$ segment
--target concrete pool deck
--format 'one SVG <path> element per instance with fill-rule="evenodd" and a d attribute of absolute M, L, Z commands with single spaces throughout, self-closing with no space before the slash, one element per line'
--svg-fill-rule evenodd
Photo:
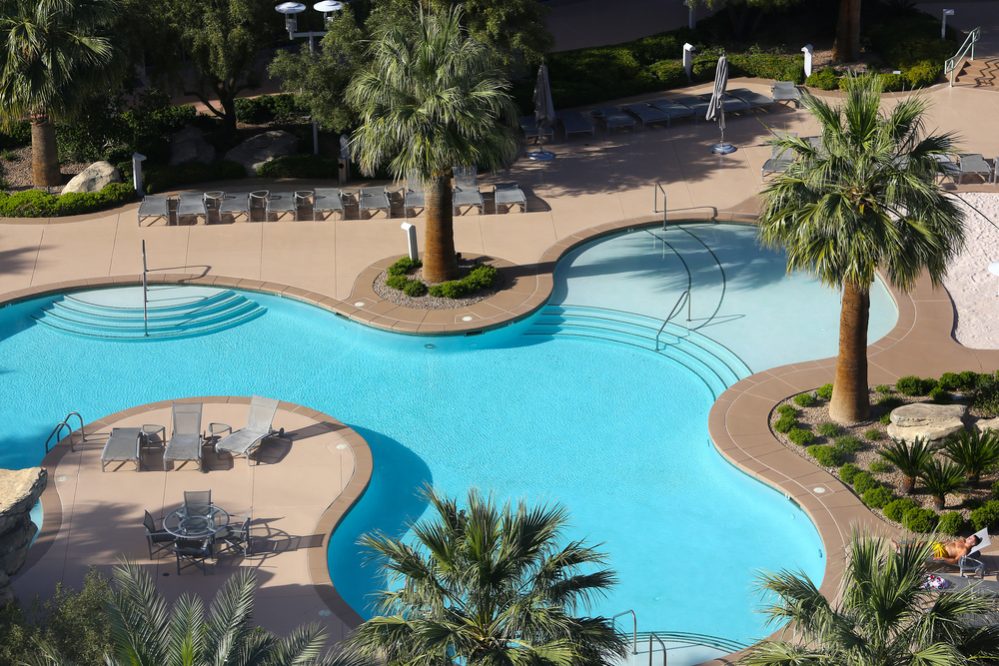
<path fill-rule="evenodd" d="M 545 301 L 552 288 L 552 273 L 556 260 L 574 245 L 613 230 L 656 221 L 652 211 L 654 183 L 664 182 L 671 218 L 750 222 L 758 209 L 760 167 L 771 151 L 765 142 L 770 128 L 807 135 L 816 128 L 803 111 L 779 110 L 770 114 L 730 120 L 727 135 L 741 150 L 725 159 L 708 154 L 707 146 L 718 139 L 715 127 L 702 121 L 552 144 L 559 158 L 550 163 L 520 162 L 499 180 L 517 180 L 528 192 L 532 212 L 461 216 L 455 219 L 456 248 L 465 254 L 497 258 L 512 275 L 511 288 L 475 306 L 438 313 L 417 313 L 371 298 L 370 278 L 391 259 L 406 252 L 401 218 L 320 222 L 138 227 L 134 206 L 78 219 L 7 220 L 0 227 L 0 302 L 40 293 L 89 286 L 136 283 L 140 269 L 139 241 L 147 240 L 152 281 L 223 285 L 267 291 L 310 302 L 367 324 L 407 332 L 457 332 L 496 325 L 525 314 Z M 835 597 L 842 572 L 842 547 L 855 525 L 887 529 L 839 480 L 782 446 L 769 431 L 768 413 L 782 397 L 832 381 L 834 361 L 827 359 L 763 371 L 732 386 L 715 403 L 708 422 L 713 441 L 732 463 L 795 499 L 813 518 L 829 554 L 822 592 Z M 999 368 L 999 352 L 966 349 L 951 338 L 954 313 L 947 293 L 922 280 L 910 295 L 892 292 L 899 308 L 898 325 L 870 349 L 870 383 L 890 382 L 902 374 L 936 374 L 949 370 L 993 370 Z M 938 87 L 923 93 L 932 103 L 928 125 L 964 134 L 964 150 L 991 156 L 999 154 L 999 134 L 981 132 L 999 112 L 999 96 L 964 88 Z M 307 188 L 308 182 L 267 183 L 273 191 Z M 729 84 L 766 91 L 764 84 L 736 79 Z M 255 190 L 260 183 L 240 180 L 232 187 Z M 996 191 L 996 186 L 971 185 L 963 188 Z"/>

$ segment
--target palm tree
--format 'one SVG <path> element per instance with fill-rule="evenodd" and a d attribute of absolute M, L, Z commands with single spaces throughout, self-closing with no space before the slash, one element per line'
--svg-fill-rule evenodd
<path fill-rule="evenodd" d="M 904 496 L 912 492 L 916 479 L 931 461 L 936 448 L 921 438 L 916 438 L 910 446 L 905 440 L 894 438 L 878 452 L 882 458 L 896 467 L 903 476 L 902 482 L 899 490 Z"/>
<path fill-rule="evenodd" d="M 425 495 L 436 513 L 435 519 L 412 526 L 412 544 L 380 534 L 365 536 L 361 541 L 379 557 L 390 587 L 379 594 L 382 614 L 365 621 L 348 639 L 347 652 L 391 664 L 466 664 L 470 665 L 557 664 L 568 666 L 605 663 L 624 653 L 623 640 L 606 617 L 575 617 L 575 611 L 606 591 L 616 580 L 611 571 L 591 568 L 604 562 L 604 555 L 576 540 L 562 545 L 561 533 L 568 515 L 559 507 L 498 506 L 473 490 L 469 492 L 467 508 L 460 510 L 454 500 L 440 498 L 430 489 Z"/>
<path fill-rule="evenodd" d="M 944 453 L 952 460 L 963 467 L 968 476 L 969 483 L 975 485 L 979 482 L 981 475 L 994 469 L 999 462 L 999 436 L 993 429 L 984 432 L 963 430 L 944 445 Z"/>
<path fill-rule="evenodd" d="M 61 185 L 55 132 L 52 119 L 70 111 L 74 100 L 106 70 L 115 53 L 109 39 L 100 33 L 117 17 L 119 0 L 0 0 L 0 102 L 0 120 L 9 125 L 28 118 L 31 123 L 33 183 L 37 188 Z"/>
<path fill-rule="evenodd" d="M 397 180 L 411 173 L 417 174 L 425 187 L 426 217 L 423 270 L 426 281 L 438 282 L 455 278 L 459 274 L 454 249 L 451 178 L 453 166 L 483 166 L 493 169 L 510 164 L 518 148 L 514 133 L 515 113 L 509 91 L 510 85 L 500 72 L 495 54 L 483 44 L 469 37 L 461 26 L 462 14 L 459 6 L 447 9 L 420 11 L 408 20 L 383 21 L 370 44 L 370 64 L 353 79 L 347 90 L 348 101 L 360 112 L 361 124 L 352 136 L 352 151 L 364 172 L 370 174 L 384 165 Z"/>
<path fill-rule="evenodd" d="M 816 117 L 822 129 L 821 145 L 815 146 L 802 137 L 776 137 L 774 145 L 792 152 L 797 158 L 786 172 L 778 175 L 764 191 L 759 233 L 765 245 L 786 249 L 788 270 L 809 270 L 828 285 L 842 289 L 839 348 L 829 416 L 839 423 L 855 423 L 866 419 L 869 410 L 866 349 L 871 287 L 878 269 L 899 289 L 909 290 L 925 269 L 935 285 L 945 276 L 947 263 L 963 247 L 963 213 L 935 180 L 940 168 L 934 157 L 951 152 L 953 145 L 951 134 L 924 136 L 923 123 L 926 101 L 913 97 L 901 101 L 889 112 L 879 112 L 881 85 L 877 77 L 854 77 L 848 80 L 845 104 L 835 108 L 805 92 L 802 103 Z"/>
<path fill-rule="evenodd" d="M 999 656 L 999 624 L 978 621 L 982 616 L 996 611 L 996 600 L 969 588 L 941 594 L 935 590 L 924 589 L 930 548 L 928 543 L 904 543 L 896 551 L 881 539 L 853 534 L 842 585 L 841 600 L 834 604 L 821 595 L 813 582 L 803 575 L 785 571 L 762 576 L 760 587 L 777 598 L 766 610 L 772 623 L 790 621 L 797 641 L 769 640 L 754 646 L 742 662 L 746 666 L 885 666 L 938 666 L 989 662 Z"/>
<path fill-rule="evenodd" d="M 945 507 L 946 496 L 965 487 L 966 483 L 966 471 L 962 466 L 950 460 L 942 460 L 934 459 L 924 467 L 919 475 L 928 493 L 933 497 L 935 509 L 941 510 Z"/>
<path fill-rule="evenodd" d="M 315 623 L 295 630 L 287 637 L 280 639 L 252 625 L 253 597 L 256 586 L 255 575 L 249 569 L 241 569 L 224 584 L 207 613 L 201 597 L 184 594 L 170 607 L 158 592 L 151 576 L 133 563 L 123 562 L 113 568 L 114 588 L 111 595 L 108 619 L 114 653 L 105 657 L 109 666 L 197 666 L 213 664 L 232 666 L 358 666 L 362 663 L 339 655 L 322 654 L 327 637 L 326 629 Z M 51 646 L 42 645 L 36 664 L 62 665 L 66 663 Z"/>

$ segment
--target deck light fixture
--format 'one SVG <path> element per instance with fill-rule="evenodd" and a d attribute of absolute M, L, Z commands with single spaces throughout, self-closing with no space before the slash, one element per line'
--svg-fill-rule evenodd
<path fill-rule="evenodd" d="M 946 33 L 947 17 L 955 14 L 955 9 L 946 9 L 942 9 L 942 11 L 941 40 L 946 39 Z"/>

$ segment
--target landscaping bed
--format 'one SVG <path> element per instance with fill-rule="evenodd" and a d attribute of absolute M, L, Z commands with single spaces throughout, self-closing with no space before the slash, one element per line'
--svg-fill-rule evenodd
<path fill-rule="evenodd" d="M 832 384 L 790 397 L 777 405 L 771 414 L 770 428 L 781 442 L 843 480 L 867 506 L 886 519 L 912 531 L 963 534 L 972 529 L 999 528 L 999 430 L 978 431 L 975 421 L 994 418 L 999 412 L 999 379 L 996 374 L 946 373 L 939 378 L 903 377 L 894 385 L 879 385 L 870 391 L 871 419 L 851 426 L 841 426 L 831 421 L 828 408 Z M 940 441 L 928 443 L 919 440 L 908 444 L 888 436 L 891 411 L 912 403 L 961 404 L 968 407 L 963 430 Z M 922 457 L 917 469 L 904 473 L 894 461 Z M 946 499 L 942 509 L 938 507 L 931 486 Z M 916 477 L 911 493 L 904 492 L 907 478 Z M 978 481 L 968 480 L 980 471 Z"/>
<path fill-rule="evenodd" d="M 422 263 L 404 257 L 377 276 L 373 284 L 375 294 L 398 305 L 420 309 L 456 309 L 479 302 L 496 293 L 502 287 L 502 276 L 496 268 L 487 264 L 459 259 L 460 279 L 434 284 L 423 281 Z"/>

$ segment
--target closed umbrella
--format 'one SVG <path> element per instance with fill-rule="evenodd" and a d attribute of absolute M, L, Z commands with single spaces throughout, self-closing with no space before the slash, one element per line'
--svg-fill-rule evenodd
<path fill-rule="evenodd" d="M 736 151 L 735 146 L 724 141 L 725 120 L 723 99 L 727 85 L 728 73 L 727 57 L 723 54 L 717 62 L 715 79 L 712 94 L 706 114 L 706 121 L 717 120 L 721 134 L 721 138 L 719 143 L 712 145 L 711 152 L 718 154 L 729 154 Z"/>
<path fill-rule="evenodd" d="M 554 106 L 551 91 L 547 65 L 543 63 L 539 66 L 534 94 L 534 107 L 536 124 L 539 132 L 538 136 L 539 144 L 543 142 L 545 131 L 553 127 L 556 119 Z M 555 157 L 554 153 L 540 149 L 529 154 L 529 158 L 536 160 L 550 160 Z"/>

